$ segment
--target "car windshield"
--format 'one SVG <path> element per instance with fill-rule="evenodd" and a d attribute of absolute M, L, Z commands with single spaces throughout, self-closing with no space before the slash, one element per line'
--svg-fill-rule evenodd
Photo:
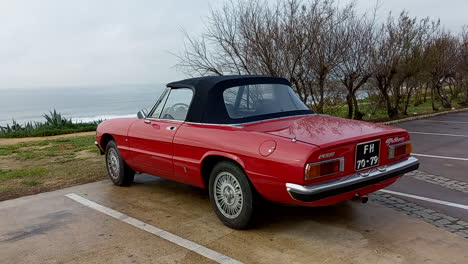
<path fill-rule="evenodd" d="M 223 93 L 224 102 L 229 116 L 233 119 L 238 119 L 278 113 L 305 110 L 310 110 L 299 98 L 289 85 L 277 84 L 256 84 L 254 85 L 248 85 L 232 87 L 225 90 Z"/>

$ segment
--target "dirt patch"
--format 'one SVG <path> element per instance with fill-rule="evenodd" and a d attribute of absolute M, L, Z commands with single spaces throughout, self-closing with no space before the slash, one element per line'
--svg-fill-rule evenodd
<path fill-rule="evenodd" d="M 40 166 L 44 164 L 44 160 L 30 160 L 27 162 L 10 157 L 0 157 L 0 169 L 8 170 L 14 170 L 27 168 L 31 168 Z"/>
<path fill-rule="evenodd" d="M 84 150 L 82 151 L 76 152 L 75 154 L 75 158 L 78 159 L 86 159 L 95 158 L 97 156 L 96 153 L 94 153 L 88 150 Z"/>

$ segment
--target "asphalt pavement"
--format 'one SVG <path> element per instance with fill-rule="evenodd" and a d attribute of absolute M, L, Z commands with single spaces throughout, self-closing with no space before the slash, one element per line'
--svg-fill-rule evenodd
<path fill-rule="evenodd" d="M 116 187 L 108 180 L 73 187 L 51 192 L 0 202 L 0 263 L 238 263 L 468 263 L 468 112 L 400 123 L 396 125 L 410 131 L 413 144 L 413 154 L 421 160 L 420 169 L 403 177 L 385 190 L 371 195 L 368 204 L 349 202 L 321 208 L 312 208 L 265 203 L 254 228 L 246 231 L 236 231 L 222 225 L 211 209 L 206 191 L 197 188 L 147 175 L 137 175 L 132 187 Z"/>
<path fill-rule="evenodd" d="M 420 160 L 420 166 L 419 171 L 424 173 L 427 177 L 413 177 L 414 174 L 407 175 L 388 188 L 388 190 L 419 196 L 423 198 L 433 199 L 458 204 L 468 206 L 468 112 L 441 115 L 425 119 L 405 122 L 394 125 L 405 129 L 409 131 L 413 145 L 413 155 Z M 438 203 L 431 202 L 426 199 L 416 199 L 400 196 L 401 198 L 433 210 L 455 217 L 468 223 L 468 210 L 457 207 L 449 206 Z M 456 185 L 460 185 L 464 188 L 452 188 Z M 438 181 L 430 180 L 435 178 L 441 178 Z"/>
<path fill-rule="evenodd" d="M 7 201 L 0 202 L 0 254 L 3 263 L 214 263 L 421 263 L 468 263 L 468 240 L 415 218 L 373 202 L 365 204 L 349 202 L 322 208 L 310 208 L 266 203 L 256 226 L 252 229 L 244 231 L 233 230 L 221 224 L 211 209 L 206 192 L 196 188 L 146 175 L 137 175 L 137 183 L 128 188 L 116 187 L 108 180 Z"/>

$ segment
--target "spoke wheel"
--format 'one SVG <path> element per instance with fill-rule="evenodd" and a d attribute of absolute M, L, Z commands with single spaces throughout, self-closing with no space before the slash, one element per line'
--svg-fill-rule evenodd
<path fill-rule="evenodd" d="M 114 184 L 120 186 L 126 186 L 130 185 L 133 181 L 135 173 L 125 162 L 122 158 L 115 142 L 112 140 L 107 143 L 105 154 L 106 160 L 106 164 L 109 177 Z"/>
<path fill-rule="evenodd" d="M 254 208 L 257 202 L 255 190 L 252 186 L 250 182 L 242 168 L 234 162 L 226 161 L 220 161 L 215 165 L 211 171 L 209 181 L 209 194 L 212 207 L 217 216 L 225 226 L 235 229 L 245 229 L 249 227 L 254 217 Z"/>
<path fill-rule="evenodd" d="M 119 158 L 118 154 L 116 150 L 112 148 L 112 149 L 109 150 L 107 156 L 107 164 L 109 175 L 112 179 L 117 180 L 119 176 L 120 170 Z"/>
<path fill-rule="evenodd" d="M 239 216 L 241 212 L 243 204 L 243 195 L 242 190 L 240 184 L 236 178 L 232 174 L 228 172 L 221 172 L 216 176 L 215 183 L 215 201 L 217 206 L 222 214 L 229 219 L 233 219 Z"/>

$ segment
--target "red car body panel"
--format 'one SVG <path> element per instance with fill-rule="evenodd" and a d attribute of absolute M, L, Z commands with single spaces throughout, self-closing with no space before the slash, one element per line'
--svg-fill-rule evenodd
<path fill-rule="evenodd" d="M 357 193 L 365 195 L 392 184 L 397 177 L 355 190 L 311 202 L 304 202 L 293 199 L 284 186 L 288 183 L 306 185 L 334 179 L 356 173 L 354 168 L 356 143 L 381 139 L 380 166 L 406 159 L 410 155 L 404 155 L 388 161 L 388 145 L 395 143 L 394 137 L 401 142 L 409 140 L 409 135 L 404 129 L 328 116 L 312 114 L 273 119 L 238 125 L 227 125 L 205 124 L 167 120 L 146 120 L 134 118 L 117 119 L 106 121 L 100 124 L 97 131 L 97 144 L 104 151 L 106 140 L 111 136 L 116 142 L 124 160 L 134 170 L 159 176 L 203 188 L 207 187 L 202 172 L 202 164 L 210 157 L 217 156 L 232 160 L 240 165 L 257 191 L 266 199 L 277 202 L 313 206 L 327 205 L 350 199 Z M 319 155 L 334 152 L 334 157 L 345 157 L 344 172 L 311 180 L 304 180 L 304 171 L 307 163 L 319 161 Z M 167 128 L 176 127 L 172 131 Z"/>

